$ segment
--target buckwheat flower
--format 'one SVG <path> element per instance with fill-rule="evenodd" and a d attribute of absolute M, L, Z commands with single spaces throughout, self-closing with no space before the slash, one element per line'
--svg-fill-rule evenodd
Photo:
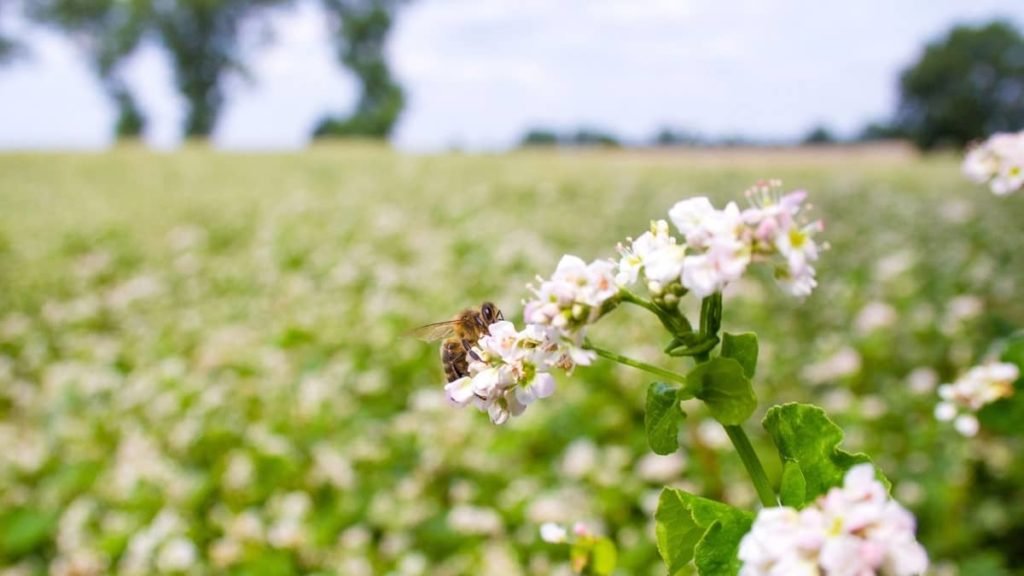
<path fill-rule="evenodd" d="M 986 405 L 1014 394 L 1014 383 L 1020 376 L 1018 366 L 1008 363 L 990 363 L 972 368 L 953 383 L 941 385 L 937 390 L 941 400 L 937 405 L 934 413 L 937 420 L 944 421 L 953 421 L 955 427 L 960 434 L 969 437 L 976 435 L 980 427 L 975 414 Z"/>
<path fill-rule="evenodd" d="M 750 531 L 741 542 L 738 556 L 743 563 L 740 574 L 746 576 L 803 574 L 836 576 L 840 575 L 861 576 L 875 575 L 908 576 L 923 574 L 928 565 L 927 554 L 914 535 L 915 521 L 912 515 L 896 502 L 890 499 L 883 485 L 877 481 L 872 464 L 860 464 L 848 470 L 842 487 L 836 487 L 800 512 L 790 507 L 765 508 L 760 511 Z"/>
<path fill-rule="evenodd" d="M 760 511 L 749 533 L 742 538 L 739 549 L 739 558 L 743 563 L 739 576 L 815 576 L 819 575 L 817 552 L 821 545 L 823 531 L 820 514 L 812 508 L 803 513 L 789 507 L 771 507 Z"/>
<path fill-rule="evenodd" d="M 557 544 L 565 543 L 567 540 L 567 530 L 561 525 L 552 522 L 548 522 L 541 525 L 540 530 L 540 535 L 542 540 L 548 543 Z"/>
<path fill-rule="evenodd" d="M 962 171 L 966 177 L 978 183 L 987 183 L 994 194 L 1003 196 L 1024 188 L 1024 131 L 1016 133 L 996 133 L 983 142 L 971 148 L 966 155 L 962 167 Z"/>
<path fill-rule="evenodd" d="M 817 285 L 813 264 L 819 257 L 820 247 L 813 237 L 824 228 L 820 221 L 806 222 L 801 213 L 807 192 L 799 190 L 785 194 L 781 194 L 781 183 L 777 179 L 757 184 L 745 193 L 752 206 L 743 211 L 743 220 L 750 229 L 751 250 L 755 261 L 776 261 L 775 274 L 777 282 L 793 296 L 804 297 L 810 294 Z"/>
<path fill-rule="evenodd" d="M 165 543 L 161 548 L 156 560 L 157 566 L 162 572 L 180 572 L 190 570 L 195 564 L 197 560 L 197 551 L 195 545 L 187 538 L 180 536 L 172 539 Z"/>
<path fill-rule="evenodd" d="M 716 216 L 718 211 L 714 208 L 709 199 L 705 197 L 694 197 L 676 203 L 669 211 L 669 216 L 675 226 L 684 236 L 687 245 L 696 247 L 704 245 L 712 233 L 709 223 Z"/>
<path fill-rule="evenodd" d="M 777 282 L 792 295 L 798 297 L 807 297 L 817 285 L 815 277 L 817 272 L 811 263 L 818 259 L 818 247 L 811 236 L 812 231 L 820 230 L 820 225 L 816 224 L 808 228 L 799 229 L 794 227 L 776 240 L 776 245 L 785 260 L 786 266 L 777 268 L 776 275 Z"/>
<path fill-rule="evenodd" d="M 613 302 L 619 291 L 615 273 L 616 265 L 611 261 L 597 260 L 588 264 L 576 256 L 566 255 L 560 261 L 550 280 L 539 279 L 539 287 L 530 286 L 535 298 L 526 302 L 524 308 L 524 318 L 527 323 L 550 327 L 557 331 L 559 338 L 573 348 L 575 363 L 586 364 L 582 360 L 589 355 L 580 353 L 585 328 L 602 317 Z"/>
<path fill-rule="evenodd" d="M 635 239 L 627 239 L 628 246 L 620 244 L 618 248 L 621 257 L 618 263 L 618 271 L 615 282 L 620 286 L 628 286 L 636 283 L 642 270 L 647 281 L 668 282 L 679 277 L 682 266 L 682 257 L 685 253 L 685 247 L 677 243 L 677 239 L 671 236 L 668 224 L 665 220 L 651 221 L 650 229 Z"/>
<path fill-rule="evenodd" d="M 723 290 L 727 284 L 740 278 L 750 262 L 750 252 L 747 245 L 737 238 L 724 235 L 709 239 L 705 253 L 685 257 L 683 263 L 682 284 L 696 296 L 702 298 Z"/>
<path fill-rule="evenodd" d="M 556 332 L 548 327 L 529 325 L 520 332 L 510 321 L 499 321 L 490 326 L 486 335 L 482 337 L 472 349 L 468 366 L 469 375 L 446 384 L 445 390 L 450 400 L 457 405 L 474 405 L 479 409 L 487 412 L 494 423 L 499 424 L 523 413 L 527 406 L 539 398 L 547 397 L 554 393 L 555 381 L 549 370 L 556 367 L 567 369 L 573 365 L 568 349 L 555 341 Z"/>
<path fill-rule="evenodd" d="M 686 254 L 683 260 L 681 281 L 683 286 L 701 298 L 723 290 L 726 285 L 742 277 L 754 256 L 754 230 L 746 220 L 748 216 L 732 201 L 722 210 L 716 210 L 706 198 L 701 197 L 680 201 L 669 210 L 670 218 L 686 239 Z"/>

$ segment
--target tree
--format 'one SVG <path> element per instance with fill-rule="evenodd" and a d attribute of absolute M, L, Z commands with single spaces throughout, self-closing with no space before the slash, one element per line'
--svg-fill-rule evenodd
<path fill-rule="evenodd" d="M 84 52 L 107 93 L 117 106 L 118 114 L 115 131 L 119 137 L 138 136 L 144 130 L 145 120 L 129 88 L 121 75 L 121 64 L 135 49 L 146 33 L 152 17 L 151 0 L 38 0 L 27 5 L 28 16 L 38 22 L 60 28 L 68 32 L 70 37 Z"/>
<path fill-rule="evenodd" d="M 18 42 L 13 38 L 4 34 L 0 29 L 0 64 L 3 64 L 13 59 L 19 48 Z M 5 4 L 9 0 L 0 0 L 0 24 L 2 24 L 5 11 Z"/>
<path fill-rule="evenodd" d="M 702 138 L 698 134 L 684 130 L 681 130 L 666 126 L 661 128 L 651 139 L 651 145 L 658 147 L 685 146 L 695 146 L 702 144 Z"/>
<path fill-rule="evenodd" d="M 818 125 L 809 131 L 803 138 L 801 143 L 805 145 L 811 145 L 828 144 L 837 142 L 837 139 L 830 129 L 823 125 Z"/>
<path fill-rule="evenodd" d="M 944 37 L 928 45 L 920 60 L 904 71 L 900 78 L 900 102 L 896 119 L 896 125 L 924 150 L 947 145 L 962 147 L 973 140 L 998 131 L 1017 130 L 1024 127 L 1024 37 L 1009 23 L 997 21 L 980 27 L 958 26 Z"/>
<path fill-rule="evenodd" d="M 314 137 L 335 136 L 358 136 L 385 138 L 390 135 L 405 105 L 405 93 L 391 73 L 386 56 L 386 43 L 394 22 L 396 13 L 403 0 L 323 0 L 324 8 L 330 15 L 339 58 L 356 77 L 360 85 L 360 94 L 353 112 L 346 117 L 328 117 L 322 120 L 315 130 Z"/>
<path fill-rule="evenodd" d="M 520 147 L 527 147 L 556 146 L 559 142 L 559 137 L 556 131 L 544 128 L 532 128 L 527 131 L 520 140 Z"/>
<path fill-rule="evenodd" d="M 214 128 L 224 103 L 224 82 L 230 73 L 244 73 L 246 69 L 240 53 L 239 37 L 244 25 L 268 8 L 288 3 L 292 0 L 36 0 L 28 5 L 28 13 L 35 21 L 60 28 L 68 33 L 84 51 L 119 112 L 116 131 L 119 136 L 135 136 L 143 131 L 145 120 L 121 74 L 121 65 L 147 37 L 165 46 L 170 57 L 179 91 L 186 100 L 188 109 L 185 127 L 185 136 L 208 136 Z"/>
<path fill-rule="evenodd" d="M 527 131 L 520 140 L 520 147 L 547 146 L 578 147 L 594 147 L 617 148 L 621 146 L 620 140 L 611 133 L 598 129 L 587 127 L 582 127 L 572 131 L 562 133 L 546 128 L 533 128 Z"/>
<path fill-rule="evenodd" d="M 224 82 L 231 73 L 245 74 L 247 70 L 239 48 L 239 37 L 244 25 L 270 8 L 290 3 L 288 0 L 151 0 L 155 7 L 153 22 L 154 30 L 169 54 L 175 71 L 175 79 L 180 92 L 188 102 L 185 130 L 186 137 L 205 137 L 211 134 L 225 102 Z"/>
<path fill-rule="evenodd" d="M 890 120 L 877 120 L 871 121 L 861 128 L 860 132 L 855 136 L 854 141 L 859 142 L 875 142 L 887 140 L 901 139 L 906 137 L 902 130 Z"/>

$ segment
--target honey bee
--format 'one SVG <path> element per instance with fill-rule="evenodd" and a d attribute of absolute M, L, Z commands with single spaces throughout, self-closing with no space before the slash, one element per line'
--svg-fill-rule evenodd
<path fill-rule="evenodd" d="M 470 308 L 462 311 L 451 320 L 421 326 L 413 331 L 414 335 L 425 341 L 433 341 L 444 339 L 440 347 L 441 360 L 448 382 L 452 382 L 462 377 L 469 375 L 468 370 L 469 357 L 478 359 L 471 348 L 487 333 L 489 325 L 504 319 L 502 312 L 492 302 L 484 302 L 479 309 Z"/>

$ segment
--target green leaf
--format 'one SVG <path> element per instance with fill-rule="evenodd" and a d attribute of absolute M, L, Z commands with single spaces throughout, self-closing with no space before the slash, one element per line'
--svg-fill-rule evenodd
<path fill-rule="evenodd" d="M 617 564 L 617 551 L 616 547 L 612 541 L 606 537 L 602 537 L 595 542 L 592 552 L 592 565 L 591 572 L 597 576 L 610 576 L 614 571 Z"/>
<path fill-rule="evenodd" d="M 849 453 L 838 448 L 843 438 L 843 431 L 828 418 L 822 409 L 812 405 L 792 403 L 773 407 L 767 413 L 762 423 L 772 439 L 783 461 L 797 466 L 805 484 L 804 496 L 799 502 L 791 500 L 788 504 L 799 508 L 826 492 L 832 487 L 841 485 L 846 471 L 857 464 L 871 461 L 867 455 L 860 453 Z M 791 487 L 787 496 L 793 497 L 796 490 Z M 882 478 L 882 482 L 888 487 L 888 481 Z"/>
<path fill-rule="evenodd" d="M 735 359 L 722 357 L 718 357 L 699 365 L 687 375 L 686 390 L 706 403 L 713 417 L 725 425 L 740 425 L 756 410 L 757 400 L 750 382 L 746 376 L 742 365 Z"/>
<path fill-rule="evenodd" d="M 681 490 L 667 488 L 662 491 L 655 516 L 658 549 L 667 566 L 669 575 L 674 576 L 685 573 L 686 567 L 692 559 L 700 575 L 721 575 L 736 574 L 740 566 L 737 555 L 740 539 L 748 532 L 753 519 L 753 515 L 722 503 L 698 497 Z"/>
<path fill-rule="evenodd" d="M 656 526 L 656 537 L 658 550 L 668 569 L 669 576 L 680 574 L 693 558 L 694 549 L 704 532 L 691 515 L 687 499 L 677 490 L 665 488 L 660 495 L 658 507 L 655 514 Z"/>
<path fill-rule="evenodd" d="M 732 518 L 728 521 L 716 521 L 710 526 L 696 549 L 694 562 L 700 575 L 733 575 L 738 574 L 741 564 L 738 557 L 739 545 L 744 535 L 750 530 L 753 520 L 751 514 Z"/>
<path fill-rule="evenodd" d="M 6 556 L 10 558 L 15 558 L 38 549 L 53 538 L 57 525 L 57 517 L 54 513 L 30 508 L 18 508 L 5 513 L 0 519 L 0 557 Z"/>
<path fill-rule="evenodd" d="M 801 470 L 799 465 L 793 461 L 786 461 L 783 467 L 783 471 L 780 488 L 780 497 L 781 503 L 785 506 L 800 507 L 806 502 L 805 498 L 806 492 L 806 481 Z"/>
<path fill-rule="evenodd" d="M 646 402 L 645 421 L 645 427 L 650 448 L 657 454 L 666 455 L 674 453 L 678 448 L 678 430 L 680 422 L 685 415 L 679 407 L 679 388 L 662 382 L 654 382 L 649 385 Z"/>
<path fill-rule="evenodd" d="M 740 363 L 748 379 L 752 379 L 756 372 L 756 367 L 758 356 L 758 342 L 756 334 L 750 333 L 736 334 L 724 333 L 722 343 L 721 356 L 735 359 Z"/>

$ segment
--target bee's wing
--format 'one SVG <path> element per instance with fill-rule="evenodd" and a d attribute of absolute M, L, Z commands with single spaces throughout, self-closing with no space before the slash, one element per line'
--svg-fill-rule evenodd
<path fill-rule="evenodd" d="M 428 324 L 414 329 L 410 331 L 410 335 L 425 341 L 435 341 L 450 337 L 455 334 L 455 328 L 458 320 L 446 321 Z"/>

